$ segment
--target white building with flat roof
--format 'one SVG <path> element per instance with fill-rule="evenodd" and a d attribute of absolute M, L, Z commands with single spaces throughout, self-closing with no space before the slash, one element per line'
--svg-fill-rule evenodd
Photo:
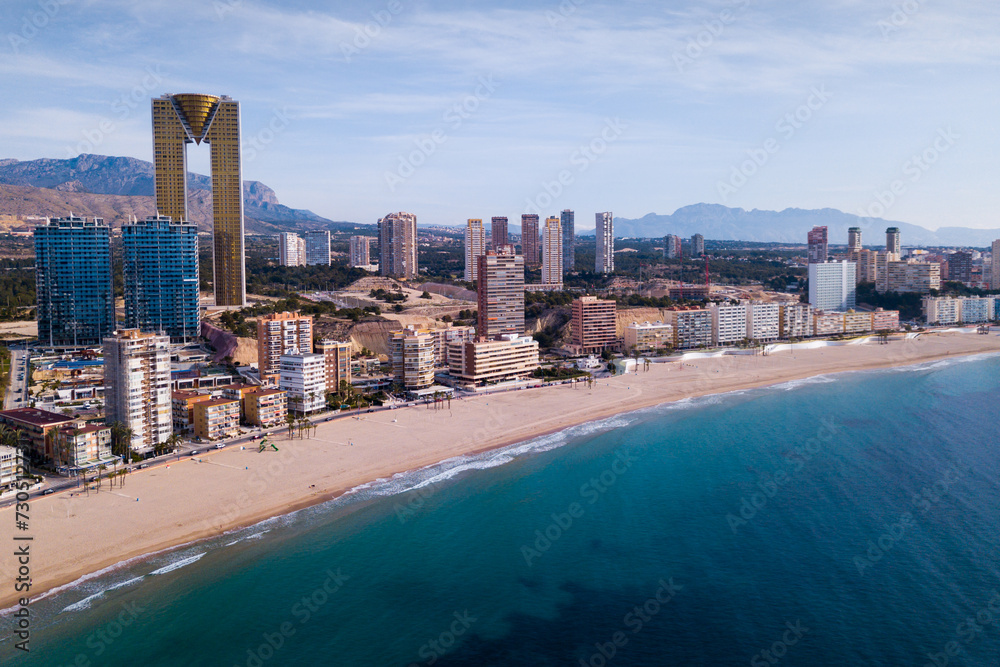
<path fill-rule="evenodd" d="M 529 376 L 539 365 L 539 345 L 531 336 L 508 334 L 491 341 L 457 342 L 451 343 L 449 353 L 449 373 L 461 382 L 475 385 L 490 384 Z"/>
<path fill-rule="evenodd" d="M 856 263 L 844 261 L 812 263 L 808 264 L 808 275 L 809 303 L 815 309 L 827 311 L 846 311 L 856 307 Z"/>
<path fill-rule="evenodd" d="M 624 330 L 624 350 L 629 351 L 634 350 L 641 353 L 651 352 L 665 348 L 672 348 L 674 344 L 673 328 L 671 324 L 658 321 L 652 323 L 647 321 L 642 323 L 634 322 L 627 325 Z"/>
<path fill-rule="evenodd" d="M 750 340 L 766 342 L 776 340 L 780 337 L 780 306 L 776 303 L 750 302 L 748 306 L 747 319 L 747 336 Z"/>
<path fill-rule="evenodd" d="M 306 354 L 285 354 L 280 356 L 280 371 L 279 388 L 287 393 L 288 411 L 299 414 L 308 414 L 323 410 L 326 405 L 326 359 L 324 354 L 308 353 Z"/>
<path fill-rule="evenodd" d="M 746 304 L 730 305 L 711 304 L 709 308 L 712 320 L 712 341 L 714 345 L 731 345 L 747 339 L 748 308 Z"/>

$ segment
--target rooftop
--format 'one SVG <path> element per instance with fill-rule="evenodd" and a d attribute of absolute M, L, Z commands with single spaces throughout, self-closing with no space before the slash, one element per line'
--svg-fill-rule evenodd
<path fill-rule="evenodd" d="M 9 410 L 0 411 L 0 417 L 4 417 L 13 420 L 28 424 L 39 426 L 49 426 L 76 421 L 71 417 L 60 414 L 34 408 L 17 408 Z"/>

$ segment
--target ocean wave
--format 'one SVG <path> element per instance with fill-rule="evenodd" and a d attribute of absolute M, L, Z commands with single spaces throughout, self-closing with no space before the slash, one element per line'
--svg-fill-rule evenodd
<path fill-rule="evenodd" d="M 809 377 L 792 380 L 778 384 L 772 385 L 770 389 L 792 390 L 797 389 L 803 386 L 836 382 L 838 379 L 825 375 L 817 375 Z"/>
<path fill-rule="evenodd" d="M 70 612 L 79 611 L 90 607 L 93 600 L 101 597 L 109 592 L 141 581 L 146 577 L 138 576 L 113 584 L 90 595 L 75 603 L 71 604 L 63 609 L 62 612 Z"/>
<path fill-rule="evenodd" d="M 269 530 L 258 531 L 245 536 L 240 537 L 223 545 L 224 546 L 231 546 L 238 543 L 254 539 L 260 539 L 266 534 L 270 532 L 270 528 Z"/>
<path fill-rule="evenodd" d="M 198 561 L 205 556 L 207 552 L 203 552 L 193 556 L 176 561 L 151 572 L 150 576 L 160 575 L 168 573 L 176 570 Z"/>

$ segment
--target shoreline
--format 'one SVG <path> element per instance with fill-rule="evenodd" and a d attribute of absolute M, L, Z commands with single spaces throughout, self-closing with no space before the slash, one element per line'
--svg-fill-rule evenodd
<path fill-rule="evenodd" d="M 365 485 L 434 466 L 454 457 L 482 454 L 556 433 L 571 427 L 686 399 L 763 387 L 824 375 L 915 365 L 951 358 L 1000 352 L 1000 337 L 953 333 L 928 335 L 889 343 L 796 350 L 765 357 L 740 355 L 652 365 L 648 372 L 602 379 L 591 390 L 579 383 L 452 400 L 451 408 L 431 409 L 417 407 L 372 414 L 376 417 L 320 423 L 314 437 L 288 440 L 275 435 L 278 452 L 259 453 L 254 449 L 219 450 L 129 475 L 125 487 L 82 496 L 65 492 L 31 500 L 33 601 L 58 592 L 117 567 L 339 498 Z M 0 593 L 0 611 L 16 605 L 18 594 L 10 587 Z M 0 572 L 14 580 L 17 571 L 10 558 L 0 559 Z M 117 552 L 109 557 L 107 545 L 118 545 Z"/>

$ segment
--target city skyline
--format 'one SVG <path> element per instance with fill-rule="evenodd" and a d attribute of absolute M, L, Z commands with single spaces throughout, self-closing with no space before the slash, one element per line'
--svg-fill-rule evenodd
<path fill-rule="evenodd" d="M 111 0 L 81 6 L 57 4 L 40 29 L 30 22 L 38 3 L 17 0 L 6 7 L 11 30 L 3 47 L 10 57 L 0 74 L 11 95 L 0 105 L 6 158 L 31 159 L 92 153 L 150 158 L 148 100 L 169 92 L 220 91 L 242 101 L 245 178 L 270 183 L 284 200 L 334 220 L 375 221 L 384 210 L 416 210 L 427 224 L 461 222 L 474 209 L 549 214 L 570 206 L 580 211 L 614 210 L 627 219 L 703 201 L 748 209 L 833 208 L 853 213 L 886 207 L 884 217 L 926 226 L 991 227 L 999 200 L 981 163 L 988 163 L 1000 132 L 990 120 L 996 88 L 990 85 L 998 18 L 986 3 L 966 3 L 960 8 L 915 4 L 911 11 L 852 3 L 761 6 L 747 2 L 685 3 L 666 9 L 643 4 L 567 3 L 544 7 L 487 5 L 474 11 L 452 2 L 429 8 L 382 1 L 332 10 L 308 3 L 238 2 L 133 5 Z M 181 35 L 204 45 L 198 56 L 179 54 L 168 45 Z M 207 174 L 208 156 L 197 151 L 189 170 Z M 492 157 L 473 174 L 465 167 L 475 154 Z M 31 90 L 31 109 L 13 102 Z M 531 48 L 503 48 L 512 38 Z M 337 82 L 330 91 L 317 80 Z"/>

